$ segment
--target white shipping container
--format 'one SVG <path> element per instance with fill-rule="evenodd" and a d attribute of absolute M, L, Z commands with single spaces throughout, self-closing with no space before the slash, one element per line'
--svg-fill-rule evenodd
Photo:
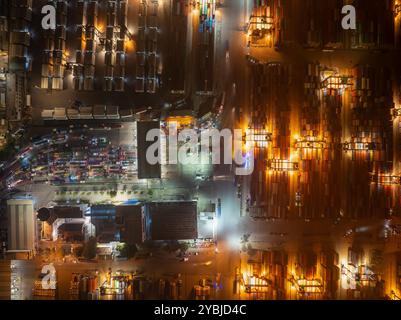
<path fill-rule="evenodd" d="M 41 80 L 41 88 L 44 89 L 48 89 L 49 87 L 49 82 L 51 78 L 47 77 L 42 77 Z"/>
<path fill-rule="evenodd" d="M 52 81 L 52 89 L 55 90 L 62 90 L 63 88 L 63 82 L 64 82 L 62 78 L 53 78 Z"/>
<path fill-rule="evenodd" d="M 69 108 L 68 110 L 67 108 L 67 115 L 68 119 L 80 119 L 78 110 Z"/>
<path fill-rule="evenodd" d="M 57 120 L 63 120 L 67 119 L 66 113 L 66 109 L 64 108 L 55 108 L 54 111 L 54 119 Z"/>
<path fill-rule="evenodd" d="M 51 120 L 53 119 L 54 111 L 55 110 L 43 110 L 41 113 L 41 117 L 45 120 Z"/>

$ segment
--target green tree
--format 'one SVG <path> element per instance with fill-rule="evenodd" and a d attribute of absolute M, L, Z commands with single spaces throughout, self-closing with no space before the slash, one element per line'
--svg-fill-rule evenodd
<path fill-rule="evenodd" d="M 136 255 L 137 249 L 135 245 L 121 244 L 119 244 L 116 248 L 116 250 L 120 253 L 120 257 L 127 258 L 132 258 Z"/>
<path fill-rule="evenodd" d="M 8 137 L 8 139 L 7 143 L 0 151 L 0 161 L 5 161 L 13 157 L 16 152 L 16 143 L 15 139 Z"/>
<path fill-rule="evenodd" d="M 84 246 L 82 255 L 87 259 L 94 259 L 96 256 L 97 245 L 97 241 L 95 237 L 91 237 L 85 244 Z"/>
<path fill-rule="evenodd" d="M 78 246 L 73 249 L 73 254 L 77 257 L 81 257 L 83 253 L 83 248 L 85 247 L 81 246 Z"/>
<path fill-rule="evenodd" d="M 125 244 L 118 244 L 116 248 L 116 250 L 120 253 L 118 254 L 122 257 L 127 257 L 128 255 L 127 245 Z"/>
<path fill-rule="evenodd" d="M 189 248 L 189 247 L 188 243 L 181 243 L 180 245 L 180 249 L 182 253 L 186 253 Z"/>

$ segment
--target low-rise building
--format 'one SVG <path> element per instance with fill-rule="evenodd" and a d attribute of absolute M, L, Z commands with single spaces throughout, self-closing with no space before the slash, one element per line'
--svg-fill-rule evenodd
<path fill-rule="evenodd" d="M 16 258 L 20 258 L 22 253 L 25 258 L 32 258 L 35 253 L 36 236 L 35 221 L 35 215 L 34 211 L 33 200 L 29 199 L 12 199 L 7 201 L 8 232 L 8 248 L 7 255 Z"/>
<path fill-rule="evenodd" d="M 140 203 L 135 205 L 120 205 L 116 207 L 116 224 L 119 231 L 120 237 L 120 241 L 128 244 L 129 245 L 142 244 L 146 239 L 146 219 L 145 215 L 144 208 Z"/>
<path fill-rule="evenodd" d="M 192 240 L 198 238 L 197 219 L 197 202 L 193 201 L 177 201 L 175 202 L 150 202 L 147 206 L 151 240 Z"/>

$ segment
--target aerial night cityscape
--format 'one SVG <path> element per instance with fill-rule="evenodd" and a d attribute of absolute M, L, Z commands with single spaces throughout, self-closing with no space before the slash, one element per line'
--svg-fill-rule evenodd
<path fill-rule="evenodd" d="M 164 301 L 223 300 L 228 301 L 281 300 L 401 300 L 401 0 L 0 0 L 0 300 L 149 300 Z"/>

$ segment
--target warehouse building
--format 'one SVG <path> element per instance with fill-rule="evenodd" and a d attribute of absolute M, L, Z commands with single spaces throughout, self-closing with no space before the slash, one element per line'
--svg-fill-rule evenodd
<path fill-rule="evenodd" d="M 7 256 L 16 259 L 20 258 L 25 259 L 31 259 L 35 253 L 35 215 L 34 211 L 33 200 L 29 199 L 12 199 L 7 201 L 8 231 L 8 247 Z"/>
<path fill-rule="evenodd" d="M 147 205 L 148 216 L 150 227 L 150 234 L 151 240 L 186 240 L 195 239 L 198 237 L 197 222 L 197 202 L 193 201 L 178 201 L 176 202 L 152 202 Z"/>
<path fill-rule="evenodd" d="M 116 224 L 119 231 L 120 237 L 120 241 L 128 244 L 129 245 L 142 244 L 146 239 L 146 220 L 145 216 L 144 207 L 139 204 L 134 205 L 120 205 L 116 207 Z"/>

